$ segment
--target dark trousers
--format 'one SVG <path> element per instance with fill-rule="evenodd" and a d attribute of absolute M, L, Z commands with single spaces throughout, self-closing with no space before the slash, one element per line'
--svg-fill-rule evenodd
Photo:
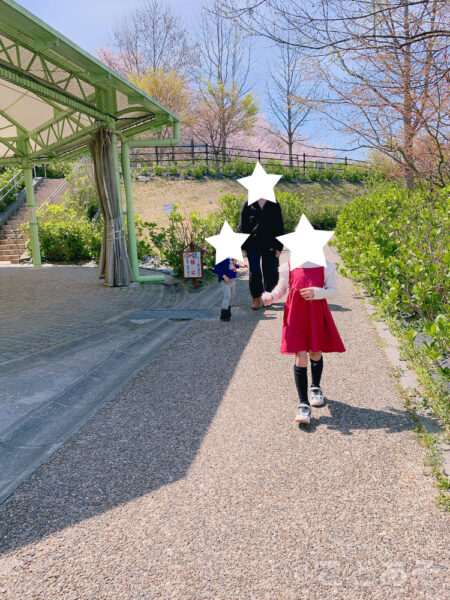
<path fill-rule="evenodd" d="M 250 292 L 253 298 L 257 298 L 261 296 L 264 291 L 271 292 L 278 282 L 279 274 L 278 270 L 279 266 L 279 261 L 274 250 L 259 251 L 255 249 L 247 249 L 247 255 L 250 275 L 249 278 Z"/>

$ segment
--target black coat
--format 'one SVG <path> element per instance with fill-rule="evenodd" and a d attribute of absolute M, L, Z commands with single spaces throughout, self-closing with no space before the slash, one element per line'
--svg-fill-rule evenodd
<path fill-rule="evenodd" d="M 240 220 L 238 229 L 240 233 L 246 233 L 251 234 L 242 247 L 245 251 L 252 247 L 261 252 L 267 251 L 272 248 L 281 251 L 284 246 L 275 238 L 284 234 L 284 225 L 280 204 L 267 201 L 262 210 L 257 201 L 248 206 L 248 201 L 245 201 L 241 210 Z"/>

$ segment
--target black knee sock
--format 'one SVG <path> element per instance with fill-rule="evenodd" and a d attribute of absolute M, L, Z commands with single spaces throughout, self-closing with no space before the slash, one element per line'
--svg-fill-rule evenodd
<path fill-rule="evenodd" d="M 295 381 L 298 392 L 300 403 L 305 403 L 309 405 L 308 392 L 308 384 L 307 367 L 300 367 L 294 364 L 294 373 Z"/>
<path fill-rule="evenodd" d="M 318 387 L 320 387 L 320 383 L 323 369 L 323 357 L 322 357 L 317 361 L 313 361 L 315 360 L 310 359 L 311 365 L 312 381 L 312 385 Z"/>

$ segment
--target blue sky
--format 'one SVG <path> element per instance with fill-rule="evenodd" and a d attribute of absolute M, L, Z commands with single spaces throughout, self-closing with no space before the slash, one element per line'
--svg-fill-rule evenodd
<path fill-rule="evenodd" d="M 120 19 L 140 4 L 140 0 L 18 0 L 21 5 L 90 53 L 95 54 L 95 49 L 109 44 L 110 40 L 109 32 Z M 349 147 L 341 135 L 334 131 L 317 118 L 312 118 L 303 130 L 309 138 L 309 144 L 321 143 L 327 146 L 339 148 Z M 187 29 L 195 30 L 198 26 L 201 0 L 168 0 L 173 12 L 182 18 L 186 25 Z M 269 43 L 261 40 L 258 44 L 261 52 L 256 53 L 263 57 L 252 69 L 252 80 L 261 83 L 254 88 L 261 98 L 265 93 L 264 74 L 267 60 L 264 55 L 269 56 Z M 348 154 L 355 158 L 363 158 L 361 151 Z M 262 110 L 264 113 L 264 102 L 262 101 Z M 343 152 L 336 152 L 337 155 L 343 155 Z"/>

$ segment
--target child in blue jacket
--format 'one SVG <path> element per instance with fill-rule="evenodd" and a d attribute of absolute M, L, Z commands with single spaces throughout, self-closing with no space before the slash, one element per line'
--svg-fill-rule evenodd
<path fill-rule="evenodd" d="M 214 270 L 217 273 L 219 282 L 222 287 L 223 293 L 223 297 L 220 320 L 225 321 L 230 321 L 231 315 L 231 303 L 233 300 L 235 295 L 236 273 L 237 268 L 241 268 L 247 266 L 244 264 L 240 264 L 235 260 L 231 258 L 228 258 L 215 265 Z"/>

